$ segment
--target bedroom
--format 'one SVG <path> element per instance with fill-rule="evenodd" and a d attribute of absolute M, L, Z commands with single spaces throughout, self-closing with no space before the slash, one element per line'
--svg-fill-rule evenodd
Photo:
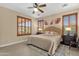
<path fill-rule="evenodd" d="M 43 9 L 41 6 L 40 9 L 44 11 L 40 11 L 36 10 L 39 8 L 37 7 L 40 7 L 35 5 L 40 5 L 44 3 L 41 3 L 11 3 L 0 3 L 0 31 L 1 29 L 0 34 L 0 55 L 7 55 L 5 56 L 10 55 L 19 56 L 23 55 L 21 56 L 26 56 L 30 55 L 29 56 L 33 55 L 35 56 L 44 55 L 48 56 L 49 55 L 64 56 L 68 55 L 67 56 L 71 55 L 72 56 L 74 55 L 79 56 L 79 51 L 78 47 L 79 43 L 78 41 L 79 29 L 79 20 L 78 22 L 79 16 L 79 6 L 78 8 L 79 4 L 77 3 L 45 3 Z M 70 41 L 66 39 L 72 39 L 74 34 L 71 33 L 76 33 L 77 35 L 78 36 L 74 39 L 78 42 L 74 42 L 70 44 Z M 73 44 L 72 46 L 70 45 L 74 43 L 77 46 L 73 47 L 72 48 Z M 67 36 L 62 37 L 65 33 L 66 35 Z M 28 7 L 33 7 L 32 9 Z M 36 9 L 34 10 L 33 8 L 36 8 L 38 8 Z M 34 7 L 33 5 L 34 5 L 36 6 Z M 70 33 L 71 36 L 69 36 Z M 65 50 L 66 52 L 63 51 Z M 66 18 L 66 22 L 65 21 Z M 66 23 L 66 27 L 65 26 Z M 64 29 L 65 27 L 65 31 Z M 33 12 L 34 11 L 36 12 Z M 68 37 L 67 35 L 68 34 Z M 64 42 L 61 42 L 62 41 Z M 43 51 L 44 50 L 46 51 Z"/>

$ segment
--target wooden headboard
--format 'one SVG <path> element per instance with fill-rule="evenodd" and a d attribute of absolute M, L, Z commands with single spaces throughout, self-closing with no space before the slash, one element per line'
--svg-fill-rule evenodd
<path fill-rule="evenodd" d="M 44 32 L 47 31 L 51 32 L 55 32 L 59 34 L 62 34 L 62 30 L 59 28 L 52 26 L 46 28 L 45 27 Z"/>

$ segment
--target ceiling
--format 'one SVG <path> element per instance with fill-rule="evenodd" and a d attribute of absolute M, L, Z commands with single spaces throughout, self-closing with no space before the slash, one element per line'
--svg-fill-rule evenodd
<path fill-rule="evenodd" d="M 46 3 L 46 7 L 40 9 L 44 10 L 44 13 L 39 12 L 39 11 L 34 14 L 32 14 L 33 10 L 34 9 L 28 9 L 28 7 L 32 7 L 33 5 L 33 3 L 0 3 L 0 6 L 8 8 L 18 12 L 22 13 L 26 15 L 30 15 L 29 16 L 37 18 L 50 15 L 53 14 L 51 15 L 56 14 L 62 12 L 70 11 L 71 10 L 78 9 L 79 8 L 79 4 L 77 3 Z M 66 4 L 68 5 L 63 7 L 64 4 Z"/>

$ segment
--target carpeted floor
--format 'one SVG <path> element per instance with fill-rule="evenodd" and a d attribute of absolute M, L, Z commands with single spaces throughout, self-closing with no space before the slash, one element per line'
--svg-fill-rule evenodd
<path fill-rule="evenodd" d="M 79 49 L 72 47 L 69 49 L 69 46 L 65 45 L 63 45 L 61 44 L 59 48 L 57 50 L 55 54 L 55 56 L 79 56 Z"/>
<path fill-rule="evenodd" d="M 30 45 L 28 45 L 30 46 L 26 45 L 26 42 L 22 42 L 24 43 L 21 43 L 9 46 L 1 48 L 0 49 L 0 56 L 47 56 L 47 52 L 39 49 Z M 70 56 L 68 55 L 75 56 L 79 56 L 79 49 L 75 48 L 71 48 L 69 51 L 69 47 L 64 45 L 60 45 L 56 52 L 54 56 Z"/>

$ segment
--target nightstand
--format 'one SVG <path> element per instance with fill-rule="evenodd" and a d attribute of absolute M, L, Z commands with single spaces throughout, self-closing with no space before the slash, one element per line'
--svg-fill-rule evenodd
<path fill-rule="evenodd" d="M 76 42 L 76 36 L 77 38 L 76 34 L 72 35 L 63 35 L 62 39 L 63 37 L 63 39 L 62 43 L 69 46 L 74 47 L 76 47 L 77 43 Z"/>

